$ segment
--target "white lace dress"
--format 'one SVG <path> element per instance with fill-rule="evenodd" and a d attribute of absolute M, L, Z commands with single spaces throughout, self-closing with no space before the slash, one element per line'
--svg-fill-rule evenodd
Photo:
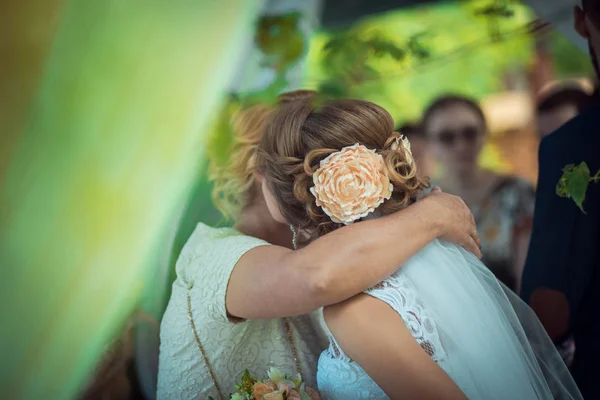
<path fill-rule="evenodd" d="M 170 400 L 183 399 L 229 398 L 244 369 L 249 369 L 254 375 L 265 376 L 269 367 L 277 367 L 283 372 L 295 375 L 295 364 L 290 345 L 281 320 L 232 320 L 227 314 L 225 306 L 225 295 L 230 275 L 241 256 L 251 249 L 268 243 L 241 234 L 233 229 L 215 229 L 200 223 L 183 249 L 176 266 L 177 278 L 173 285 L 172 294 L 161 324 L 159 366 L 157 398 Z M 289 319 L 293 340 L 298 353 L 303 377 L 309 386 L 316 387 L 316 367 L 319 354 L 328 344 L 322 325 L 322 313 L 317 313 Z M 203 358 L 190 322 L 190 317 L 193 319 L 198 337 L 215 374 L 220 393 L 216 389 Z"/>
<path fill-rule="evenodd" d="M 415 339 L 421 346 L 442 368 L 446 369 L 445 361 L 446 357 L 435 322 L 428 313 L 419 299 L 419 295 L 414 285 L 398 270 L 395 274 L 366 292 L 364 292 L 385 302 L 398 313 Z M 330 344 L 328 349 L 321 354 L 318 367 L 318 387 L 323 399 L 389 399 L 383 391 L 367 374 L 363 369 L 343 352 L 333 336 L 329 332 Z"/>
<path fill-rule="evenodd" d="M 500 284 L 490 271 L 476 258 L 459 247 L 435 240 L 418 253 L 393 275 L 366 293 L 386 303 L 398 313 L 418 343 L 461 389 L 469 399 L 501 400 L 510 399 L 581 399 L 581 395 L 555 347 L 531 309 L 506 287 Z M 319 391 L 325 400 L 365 399 L 389 399 L 383 391 L 358 364 L 345 355 L 332 336 L 331 345 L 320 356 L 317 377 Z M 372 340 L 378 340 L 374 331 Z"/>

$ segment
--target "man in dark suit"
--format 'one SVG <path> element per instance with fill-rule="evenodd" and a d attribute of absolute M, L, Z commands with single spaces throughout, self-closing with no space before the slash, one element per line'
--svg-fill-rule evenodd
<path fill-rule="evenodd" d="M 574 336 L 576 347 L 575 356 L 571 371 L 585 399 L 600 399 L 600 379 L 597 372 L 600 368 L 600 183 L 590 183 L 584 204 L 585 214 L 574 204 L 573 200 L 559 197 L 556 193 L 556 186 L 562 174 L 562 168 L 569 164 L 587 163 L 593 176 L 600 168 L 600 104 L 596 98 L 595 103 L 584 112 L 542 140 L 539 153 L 539 175 L 532 237 L 523 276 L 521 296 L 532 306 L 554 342 L 559 343 L 570 335 Z M 595 55 L 600 52 L 600 0 L 583 0 L 582 8 L 576 7 L 576 29 L 588 41 L 594 66 L 598 74 L 598 64 Z"/>

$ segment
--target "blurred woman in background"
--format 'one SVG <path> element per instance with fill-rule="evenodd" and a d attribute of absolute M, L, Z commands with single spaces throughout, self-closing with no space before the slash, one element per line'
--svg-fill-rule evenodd
<path fill-rule="evenodd" d="M 460 196 L 470 208 L 475 218 L 480 233 L 484 264 L 492 270 L 499 280 L 515 291 L 519 290 L 521 277 L 529 243 L 533 216 L 534 194 L 533 186 L 520 178 L 500 174 L 481 168 L 478 159 L 488 132 L 486 121 L 483 111 L 475 101 L 462 96 L 448 95 L 437 99 L 429 106 L 423 116 L 422 127 L 429 139 L 432 152 L 440 164 L 441 171 L 436 183 L 446 192 Z"/>

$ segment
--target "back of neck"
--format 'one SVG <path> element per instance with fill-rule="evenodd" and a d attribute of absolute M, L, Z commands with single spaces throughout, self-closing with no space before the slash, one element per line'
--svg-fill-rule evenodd
<path fill-rule="evenodd" d="M 272 244 L 288 248 L 292 248 L 292 232 L 288 226 L 275 221 L 271 216 L 266 205 L 256 204 L 247 207 L 243 210 L 236 224 L 236 229 L 246 235 L 258 238 Z"/>

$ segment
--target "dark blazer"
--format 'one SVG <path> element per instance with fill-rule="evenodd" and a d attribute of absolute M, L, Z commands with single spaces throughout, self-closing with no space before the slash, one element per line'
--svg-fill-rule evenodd
<path fill-rule="evenodd" d="M 561 198 L 555 194 L 556 185 L 562 174 L 562 168 L 568 164 L 578 164 L 583 161 L 589 165 L 592 176 L 600 169 L 600 101 L 542 140 L 539 152 L 539 177 L 536 198 L 532 238 L 523 275 L 521 296 L 536 312 L 552 338 L 558 342 L 568 335 L 573 335 L 576 347 L 575 359 L 571 371 L 585 399 L 600 399 L 600 380 L 597 372 L 600 368 L 600 183 L 590 183 L 584 205 L 587 214 L 582 213 L 571 199 Z"/>

